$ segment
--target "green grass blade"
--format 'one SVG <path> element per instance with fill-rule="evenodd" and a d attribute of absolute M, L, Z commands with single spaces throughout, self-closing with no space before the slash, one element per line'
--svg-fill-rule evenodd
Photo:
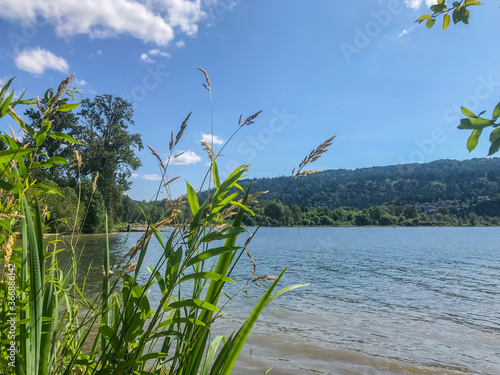
<path fill-rule="evenodd" d="M 199 339 L 193 347 L 184 374 L 194 374 L 198 372 L 204 351 L 208 338 L 208 332 L 206 331 L 201 334 Z M 234 257 L 235 252 L 227 252 L 220 255 L 215 268 L 213 272 L 221 275 L 226 276 L 229 268 Z M 209 285 L 205 298 L 206 301 L 214 305 L 216 305 L 225 281 L 217 280 L 219 281 L 212 280 Z M 244 210 L 240 208 L 235 217 L 232 227 L 235 228 L 241 227 Z M 213 319 L 213 311 L 203 311 L 200 315 L 200 320 L 207 324 Z M 224 244 L 224 247 L 231 248 L 235 246 L 238 234 L 228 238 L 227 238 Z M 250 188 L 249 186 L 243 199 L 241 204 L 245 205 L 248 199 Z"/>
<path fill-rule="evenodd" d="M 43 307 L 42 312 L 42 329 L 40 351 L 39 374 L 44 375 L 49 373 L 50 353 L 52 337 L 52 331 L 53 323 L 58 312 L 54 310 L 55 296 L 56 291 L 54 285 L 55 281 L 56 251 L 54 244 L 54 250 L 52 255 L 51 264 L 50 281 L 44 285 Z"/>
<path fill-rule="evenodd" d="M 220 344 L 224 337 L 222 336 L 217 336 L 212 342 L 212 343 L 207 353 L 204 363 L 203 363 L 200 375 L 209 375 L 209 371 L 212 364 L 217 350 Z"/>
<path fill-rule="evenodd" d="M 104 261 L 104 272 L 102 292 L 102 323 L 108 326 L 110 322 L 109 315 L 109 298 L 110 284 L 109 280 L 110 262 L 109 251 L 110 253 L 109 244 L 108 221 L 108 216 L 106 212 L 105 217 L 105 238 Z M 105 349 L 107 342 L 106 338 L 103 334 L 101 337 L 101 351 Z"/>
<path fill-rule="evenodd" d="M 30 274 L 30 296 L 29 301 L 31 313 L 30 332 L 29 348 L 27 355 L 32 357 L 31 368 L 26 370 L 29 375 L 38 375 L 39 371 L 41 342 L 42 326 L 43 290 L 42 272 L 40 268 L 41 261 L 40 256 L 39 241 L 40 237 L 36 230 L 41 227 L 41 219 L 38 209 L 35 213 L 36 224 L 33 223 L 33 219 L 26 199 L 23 195 L 23 211 L 26 218 L 28 241 L 28 255 Z"/>
<path fill-rule="evenodd" d="M 233 346 L 227 357 L 224 366 L 219 375 L 229 375 L 255 323 L 266 306 L 276 298 L 288 291 L 306 285 L 296 285 L 285 288 L 273 294 L 272 293 L 277 284 L 288 267 L 285 267 L 278 277 L 269 288 L 260 300 L 236 336 L 235 335 Z"/>
<path fill-rule="evenodd" d="M 28 235 L 26 217 L 21 219 L 22 247 L 21 280 L 20 284 L 21 290 L 21 299 L 26 301 L 27 297 L 28 277 L 29 277 L 28 270 L 29 265 L 28 256 Z M 20 324 L 20 356 L 21 362 L 20 367 L 23 374 L 27 374 L 31 369 L 32 363 L 32 359 L 28 349 L 30 341 L 28 337 L 28 329 L 27 324 Z M 21 309 L 20 314 L 20 321 L 26 321 L 29 319 L 29 311 L 26 309 Z"/>

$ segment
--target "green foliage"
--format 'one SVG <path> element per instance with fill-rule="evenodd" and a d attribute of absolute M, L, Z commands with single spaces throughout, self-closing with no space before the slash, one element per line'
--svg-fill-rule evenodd
<path fill-rule="evenodd" d="M 11 127 L 12 136 L 5 134 L 0 135 L 1 152 L 0 157 L 0 166 L 2 181 L 0 193 L 0 204 L 2 212 L 0 233 L 1 257 L 4 263 L 2 279 L 6 277 L 5 270 L 9 269 L 9 279 L 14 281 L 12 289 L 7 289 L 4 282 L 0 282 L 0 298 L 2 319 L 0 323 L 1 342 L 0 369 L 3 373 L 15 371 L 16 374 L 47 374 L 55 359 L 56 346 L 60 339 L 64 326 L 68 333 L 74 328 L 74 319 L 68 318 L 63 325 L 59 323 L 59 303 L 63 295 L 68 301 L 68 279 L 63 277 L 61 272 L 56 272 L 57 260 L 55 244 L 51 254 L 43 238 L 44 225 L 42 219 L 43 214 L 50 216 L 49 211 L 40 209 L 39 200 L 48 205 L 57 205 L 57 199 L 68 199 L 74 203 L 74 192 L 65 189 L 66 197 L 59 191 L 54 183 L 41 183 L 35 180 L 41 169 L 65 163 L 65 159 L 57 155 L 49 156 L 43 149 L 45 142 L 55 136 L 74 142 L 72 139 L 52 130 L 52 121 L 60 109 L 75 108 L 78 104 L 67 104 L 68 98 L 62 98 L 63 94 L 73 95 L 73 91 L 67 87 L 71 80 L 72 75 L 59 85 L 58 91 L 48 90 L 44 98 L 45 107 L 40 109 L 42 114 L 39 120 L 39 126 L 32 127 L 26 124 L 13 108 L 19 105 L 35 105 L 35 100 L 22 100 L 12 101 L 14 91 L 4 100 L 5 96 L 12 79 L 0 91 L 0 117 L 11 116 L 25 134 L 26 141 L 31 142 L 31 147 L 25 147 L 18 141 Z M 18 348 L 14 368 L 8 364 L 12 361 L 7 356 L 7 346 L 14 342 Z M 64 219 L 70 212 L 55 207 L 54 216 Z M 21 246 L 16 244 L 17 230 L 21 231 Z M 69 305 L 65 314 L 71 314 L 74 309 Z M 71 212 L 71 204 L 66 204 Z"/>
<path fill-rule="evenodd" d="M 80 229 L 84 233 L 102 233 L 105 229 L 105 224 L 106 210 L 104 198 L 99 189 L 98 189 L 93 192 L 93 182 L 88 178 L 84 178 L 81 183 L 81 200 L 83 207 L 87 209 L 81 213 L 83 224 Z"/>
<path fill-rule="evenodd" d="M 53 181 L 59 186 L 63 187 L 68 186 L 75 186 L 78 177 L 67 162 L 72 158 L 76 143 L 68 143 L 68 133 L 76 134 L 78 117 L 73 112 L 59 112 L 59 111 L 50 116 L 52 136 L 47 137 L 42 145 L 40 145 L 40 154 L 37 158 L 37 162 L 47 158 L 52 158 L 65 159 L 64 163 L 48 166 L 37 170 L 35 177 L 42 182 Z M 47 104 L 45 100 L 40 103 L 41 108 L 30 108 L 25 111 L 25 115 L 31 121 L 30 126 L 36 132 L 42 128 L 42 124 L 44 117 L 44 108 Z M 26 140 L 30 143 L 28 147 L 36 147 L 36 138 L 28 136 Z"/>
<path fill-rule="evenodd" d="M 50 192 L 43 194 L 40 198 L 40 203 L 46 213 L 47 217 L 46 224 L 49 230 L 56 233 L 70 233 L 74 227 L 79 228 L 81 227 L 83 216 L 78 214 L 79 201 L 78 196 L 73 188 L 69 187 L 64 187 L 59 190 L 61 194 L 57 194 Z M 47 185 L 57 189 L 58 187 L 56 183 L 48 180 Z M 85 206 L 81 204 L 82 211 L 85 211 Z"/>
<path fill-rule="evenodd" d="M 110 224 L 120 220 L 122 213 L 122 194 L 130 188 L 130 181 L 131 171 L 136 169 L 142 164 L 135 154 L 134 149 L 141 150 L 143 146 L 140 134 L 132 134 L 127 130 L 133 123 L 133 108 L 131 103 L 111 95 L 96 96 L 94 100 L 84 99 L 81 104 L 80 121 L 76 131 L 79 139 L 85 144 L 77 148 L 82 157 L 82 165 L 81 172 L 84 177 L 92 177 L 99 171 L 99 178 L 97 182 L 97 186 L 103 198 L 106 208 L 110 216 Z"/>
<path fill-rule="evenodd" d="M 450 24 L 452 19 L 454 24 L 461 23 L 468 24 L 470 19 L 470 12 L 468 7 L 473 6 L 479 6 L 484 4 L 476 0 L 471 0 L 453 1 L 450 7 L 448 4 L 450 3 L 445 0 L 438 0 L 437 4 L 431 6 L 430 9 L 433 13 L 429 14 L 424 14 L 415 21 L 421 23 L 425 21 L 427 28 L 432 28 L 434 25 L 438 17 L 443 16 L 443 22 L 442 29 L 446 30 Z"/>

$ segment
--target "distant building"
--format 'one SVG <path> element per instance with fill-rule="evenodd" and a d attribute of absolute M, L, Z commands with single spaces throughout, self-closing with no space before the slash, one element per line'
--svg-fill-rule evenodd
<path fill-rule="evenodd" d="M 428 202 L 421 204 L 420 209 L 421 207 L 421 211 L 426 213 L 427 215 L 436 213 L 439 206 L 439 204 L 437 203 L 433 203 Z"/>

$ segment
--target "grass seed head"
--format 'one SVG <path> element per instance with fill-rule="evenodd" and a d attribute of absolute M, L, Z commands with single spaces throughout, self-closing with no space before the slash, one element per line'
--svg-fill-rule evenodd
<path fill-rule="evenodd" d="M 208 75 L 207 72 L 203 69 L 199 67 L 195 67 L 199 70 L 204 73 L 206 80 L 206 84 L 207 85 L 203 84 L 205 87 L 206 88 L 210 91 L 211 83 Z"/>
<path fill-rule="evenodd" d="M 166 170 L 166 168 L 161 158 L 157 152 L 150 146 L 148 144 L 147 148 L 148 147 L 152 153 L 157 159 L 160 166 L 163 170 Z"/>
<path fill-rule="evenodd" d="M 17 144 L 17 139 L 14 131 L 9 125 L 9 129 L 11 130 L 12 138 Z"/>
<path fill-rule="evenodd" d="M 176 137 L 175 141 L 174 146 L 177 145 L 181 138 L 183 134 L 186 127 L 187 127 L 187 123 L 192 113 L 191 111 L 186 118 L 181 125 L 181 126 L 180 130 L 176 136 Z"/>
<path fill-rule="evenodd" d="M 324 142 L 319 145 L 315 150 L 311 151 L 309 155 L 303 159 L 299 165 L 298 170 L 299 171 L 307 165 L 312 163 L 320 158 L 328 149 L 331 145 L 332 144 L 332 140 L 336 137 L 336 135 L 331 137 Z"/>
<path fill-rule="evenodd" d="M 74 73 L 64 80 L 64 82 L 63 80 L 59 86 L 58 91 L 54 97 L 52 102 L 54 106 L 55 105 L 65 91 L 67 87 L 73 78 L 75 74 Z"/>
<path fill-rule="evenodd" d="M 92 190 L 92 194 L 94 194 L 97 187 L 97 181 L 99 177 L 99 171 L 97 171 L 93 181 Z"/>
<path fill-rule="evenodd" d="M 73 162 L 71 165 L 71 167 L 78 166 L 76 167 L 81 168 L 82 164 L 82 158 L 78 151 L 79 150 L 74 150 L 73 157 Z"/>
<path fill-rule="evenodd" d="M 254 123 L 256 121 L 254 121 L 262 111 L 262 109 L 254 114 L 246 118 L 244 122 L 239 126 L 242 127 L 246 125 L 250 125 Z M 240 121 L 241 123 L 241 120 Z"/>

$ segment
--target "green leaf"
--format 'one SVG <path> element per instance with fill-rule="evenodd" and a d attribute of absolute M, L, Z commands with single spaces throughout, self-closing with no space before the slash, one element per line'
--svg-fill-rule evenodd
<path fill-rule="evenodd" d="M 187 196 L 188 200 L 193 216 L 199 211 L 199 203 L 198 198 L 195 191 L 192 187 L 188 182 L 186 182 L 187 188 Z"/>
<path fill-rule="evenodd" d="M 231 227 L 225 228 L 220 231 L 215 231 L 208 234 L 202 238 L 200 239 L 200 243 L 207 242 L 215 241 L 216 240 L 220 240 L 236 236 L 241 233 L 246 232 L 246 229 L 242 227 L 236 226 L 238 227 Z"/>
<path fill-rule="evenodd" d="M 467 142 L 467 148 L 469 151 L 470 152 L 475 149 L 478 143 L 479 138 L 483 130 L 481 129 L 477 129 L 473 131 Z"/>
<path fill-rule="evenodd" d="M 23 233 L 23 237 L 27 234 L 28 241 L 28 260 L 27 265 L 30 271 L 30 293 L 29 298 L 30 318 L 29 328 L 31 337 L 30 344 L 34 349 L 30 354 L 33 358 L 32 369 L 27 373 L 34 374 L 39 374 L 38 367 L 43 360 L 41 348 L 43 303 L 44 267 L 44 255 L 42 225 L 41 216 L 39 210 L 38 203 L 36 204 L 35 215 L 33 217 L 25 196 L 22 197 L 22 210 L 26 219 L 27 227 L 27 233 Z"/>
<path fill-rule="evenodd" d="M 496 153 L 500 148 L 500 137 L 496 139 L 495 140 L 495 141 L 491 143 L 491 145 L 489 151 L 488 156 L 490 156 Z"/>
<path fill-rule="evenodd" d="M 214 159 L 212 163 L 213 172 L 214 182 L 217 189 L 220 187 L 220 180 L 218 171 L 218 167 L 216 162 Z"/>
<path fill-rule="evenodd" d="M 46 132 L 39 134 L 36 138 L 36 143 L 37 147 L 40 147 L 45 141 L 47 134 Z"/>
<path fill-rule="evenodd" d="M 15 158 L 23 156 L 28 154 L 37 149 L 32 148 L 28 148 L 24 149 L 20 148 L 20 149 L 0 151 L 0 163 L 8 163 L 14 159 Z"/>
<path fill-rule="evenodd" d="M 436 19 L 430 19 L 432 18 L 428 19 L 426 23 L 426 27 L 430 29 L 431 28 L 432 28 L 436 21 L 434 20 Z"/>
<path fill-rule="evenodd" d="M 16 77 L 12 78 L 4 85 L 0 91 L 0 102 L 2 102 L 4 98 L 6 93 L 8 90 L 10 86 L 10 85 L 15 78 Z"/>
<path fill-rule="evenodd" d="M 469 24 L 470 16 L 470 11 L 466 9 L 464 12 L 464 14 L 462 16 L 462 22 L 466 24 Z"/>
<path fill-rule="evenodd" d="M 199 308 L 211 311 L 221 312 L 221 310 L 214 305 L 205 301 L 200 300 L 196 299 L 187 299 L 189 300 L 185 300 L 172 303 L 168 306 L 174 309 L 178 309 L 186 307 L 197 308 Z"/>
<path fill-rule="evenodd" d="M 239 202 L 234 201 L 230 201 L 231 204 L 238 207 L 243 209 L 244 210 L 248 212 L 253 216 L 255 216 L 255 214 L 251 209 L 244 205 Z"/>
<path fill-rule="evenodd" d="M 428 19 L 431 18 L 431 15 L 427 14 L 424 14 L 415 21 L 416 22 L 422 23 L 423 21 Z"/>
<path fill-rule="evenodd" d="M 114 330 L 107 325 L 105 324 L 100 324 L 98 328 L 99 332 L 106 338 L 109 340 L 109 339 L 113 338 L 115 334 Z"/>
<path fill-rule="evenodd" d="M 440 4 L 438 4 L 431 6 L 431 10 L 435 13 L 434 14 L 443 12 L 443 11 L 447 9 L 447 8 L 446 4 L 442 3 Z"/>
<path fill-rule="evenodd" d="M 204 362 L 201 371 L 200 375 L 209 375 L 209 371 L 211 366 L 213 362 L 213 360 L 220 343 L 224 338 L 223 336 L 217 336 L 212 342 L 208 351 Z"/>
<path fill-rule="evenodd" d="M 457 129 L 482 129 L 489 126 L 493 125 L 494 122 L 491 121 L 487 119 L 481 118 L 469 118 L 465 119 L 461 119 L 460 124 Z"/>
<path fill-rule="evenodd" d="M 242 247 L 228 247 L 224 246 L 222 247 L 221 247 L 210 249 L 199 254 L 190 259 L 186 264 L 186 268 L 204 260 L 217 256 L 221 254 L 229 252 L 236 251 Z"/>
<path fill-rule="evenodd" d="M 14 187 L 15 186 L 10 183 L 6 181 L 0 179 L 0 188 L 4 190 L 9 191 L 13 190 Z"/>
<path fill-rule="evenodd" d="M 445 14 L 443 18 L 443 30 L 446 30 L 450 24 L 451 20 L 451 18 L 449 14 Z"/>
<path fill-rule="evenodd" d="M 156 353 L 149 353 L 141 357 L 140 360 L 141 362 L 145 362 L 149 360 L 159 358 L 163 358 L 167 357 L 167 353 L 158 352 Z"/>
<path fill-rule="evenodd" d="M 164 279 L 162 278 L 157 269 L 152 267 L 148 265 L 146 268 L 155 278 L 159 286 L 163 296 L 165 296 L 165 294 L 166 288 Z"/>
<path fill-rule="evenodd" d="M 464 107 L 461 107 L 461 112 L 466 116 L 470 118 L 476 118 L 479 116 L 477 116 L 472 112 L 468 109 Z"/>
<path fill-rule="evenodd" d="M 57 110 L 61 112 L 67 112 L 72 110 L 76 108 L 81 104 L 79 103 L 74 103 L 70 104 L 64 104 L 57 107 Z"/>
<path fill-rule="evenodd" d="M 0 104 L 0 117 L 4 117 L 7 113 L 13 97 L 14 93 L 14 91 L 12 91 L 5 101 Z"/>
<path fill-rule="evenodd" d="M 285 288 L 277 292 L 272 293 L 277 284 L 288 267 L 285 267 L 278 277 L 268 289 L 261 299 L 259 301 L 248 318 L 232 341 L 232 347 L 227 356 L 226 362 L 220 373 L 222 375 L 228 375 L 230 374 L 235 363 L 255 323 L 262 312 L 274 299 L 286 292 L 296 288 L 302 287 L 308 285 L 296 285 Z"/>
<path fill-rule="evenodd" d="M 464 18 L 466 18 L 466 12 L 468 12 L 468 10 L 463 6 L 458 6 L 460 7 L 456 8 L 453 14 L 453 17 L 454 23 L 457 23 L 461 21 L 465 23 L 467 23 L 468 21 L 467 19 L 467 22 L 464 21 Z"/>
<path fill-rule="evenodd" d="M 196 273 L 190 274 L 183 277 L 179 282 L 180 283 L 181 283 L 188 280 L 192 280 L 205 279 L 217 281 L 222 281 L 226 282 L 235 283 L 233 280 L 220 274 L 215 273 L 211 272 L 198 272 Z"/>
<path fill-rule="evenodd" d="M 496 119 L 500 117 L 500 103 L 498 103 L 494 109 L 493 112 L 493 119 Z"/>
<path fill-rule="evenodd" d="M 54 133 L 49 133 L 48 136 L 56 140 L 65 140 L 71 143 L 76 144 L 82 145 L 85 143 L 82 143 L 76 140 L 69 135 L 64 133 L 58 132 L 52 132 Z"/>
<path fill-rule="evenodd" d="M 48 159 L 47 161 L 52 163 L 55 164 L 60 164 L 62 165 L 67 164 L 67 160 L 64 158 L 59 156 L 55 156 Z"/>
<path fill-rule="evenodd" d="M 64 197 L 59 191 L 59 190 L 51 186 L 46 185 L 42 183 L 38 183 L 33 186 L 36 187 L 44 189 L 50 192 L 50 193 L 57 194 L 63 197 Z"/>
<path fill-rule="evenodd" d="M 500 128 L 495 128 L 490 134 L 490 135 L 489 139 L 491 143 L 495 142 L 496 140 L 500 138 Z"/>

